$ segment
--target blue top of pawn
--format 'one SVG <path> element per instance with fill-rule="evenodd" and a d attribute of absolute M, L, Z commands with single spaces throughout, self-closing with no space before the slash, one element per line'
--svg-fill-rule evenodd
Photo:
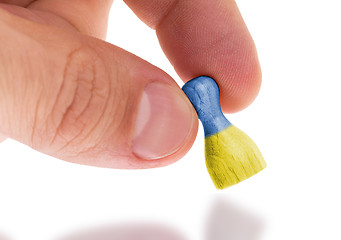
<path fill-rule="evenodd" d="M 219 88 L 216 82 L 212 78 L 205 76 L 201 76 L 188 81 L 182 88 L 194 107 L 204 127 L 205 137 L 207 137 L 217 133 L 225 129 L 232 124 L 227 120 L 222 112 L 220 104 L 220 99 Z"/>

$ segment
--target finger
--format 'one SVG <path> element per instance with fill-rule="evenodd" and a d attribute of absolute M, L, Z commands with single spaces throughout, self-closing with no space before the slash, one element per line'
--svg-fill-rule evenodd
<path fill-rule="evenodd" d="M 261 72 L 254 43 L 243 20 L 236 4 L 233 0 L 219 0 L 215 1 L 199 0 L 194 1 L 178 0 L 125 0 L 131 9 L 145 22 L 151 27 L 155 29 L 161 45 L 168 58 L 181 78 L 186 81 L 201 75 L 207 75 L 212 77 L 217 80 L 221 90 L 221 101 L 224 112 L 234 112 L 242 109 L 249 105 L 254 99 L 258 93 L 261 82 Z"/>
<path fill-rule="evenodd" d="M 0 143 L 7 139 L 5 136 L 0 133 Z"/>
<path fill-rule="evenodd" d="M 49 155 L 72 162 L 114 168 L 144 168 L 162 166 L 172 163 L 183 156 L 193 143 L 197 128 L 197 117 L 185 95 L 173 80 L 164 72 L 128 52 L 97 39 L 80 34 L 28 21 L 8 13 L 0 9 L 0 41 L 5 48 L 0 48 L 0 132 Z"/>
<path fill-rule="evenodd" d="M 38 11 L 46 12 L 54 14 L 66 20 L 78 30 L 83 33 L 99 38 L 104 39 L 106 35 L 108 17 L 109 13 L 113 0 L 38 0 L 31 3 L 28 7 L 28 9 Z"/>
<path fill-rule="evenodd" d="M 17 5 L 22 7 L 26 7 L 27 6 L 35 0 L 0 0 L 0 3 L 9 4 Z"/>

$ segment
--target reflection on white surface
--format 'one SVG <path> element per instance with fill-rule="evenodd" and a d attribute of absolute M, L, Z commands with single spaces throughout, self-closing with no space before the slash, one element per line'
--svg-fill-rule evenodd
<path fill-rule="evenodd" d="M 127 224 L 125 225 L 106 227 L 92 230 L 88 230 L 79 233 L 73 234 L 65 238 L 59 239 L 60 240 L 186 240 L 181 235 L 172 229 L 165 226 L 156 225 L 150 224 Z"/>
<path fill-rule="evenodd" d="M 6 237 L 5 238 L 5 234 L 4 236 L 1 232 L 0 235 L 0 240 L 12 240 Z"/>
<path fill-rule="evenodd" d="M 257 240 L 261 239 L 261 235 L 263 227 L 262 221 L 252 214 L 247 211 L 242 209 L 228 201 L 224 199 L 216 199 L 216 201 L 209 216 L 207 226 L 206 236 L 205 240 Z"/>
<path fill-rule="evenodd" d="M 207 240 L 259 240 L 261 239 L 264 227 L 263 221 L 259 217 L 237 205 L 229 200 L 220 197 L 214 200 L 207 218 L 204 221 L 205 234 L 198 239 Z M 199 240 L 197 239 L 190 239 L 179 233 L 177 229 L 164 225 L 156 224 L 150 224 L 142 222 L 140 223 L 128 223 L 124 224 L 118 223 L 95 228 L 93 229 L 87 229 L 69 234 L 65 237 L 56 239 L 57 240 Z M 199 233 L 202 229 L 195 230 Z"/>

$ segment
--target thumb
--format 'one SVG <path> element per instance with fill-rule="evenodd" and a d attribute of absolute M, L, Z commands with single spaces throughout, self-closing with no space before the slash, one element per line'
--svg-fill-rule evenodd
<path fill-rule="evenodd" d="M 28 145 L 37 150 L 55 157 L 77 163 L 116 168 L 146 168 L 167 165 L 182 157 L 188 150 L 194 141 L 197 127 L 196 115 L 190 103 L 177 85 L 167 74 L 126 51 L 97 39 L 82 35 L 74 31 L 66 31 L 23 19 L 7 13 L 1 14 L 0 21 L 0 37 L 3 47 L 0 51 L 0 132 L 9 137 Z"/>
<path fill-rule="evenodd" d="M 0 135 L 0 143 L 4 141 L 5 139 L 6 141 L 6 137 L 1 134 Z"/>

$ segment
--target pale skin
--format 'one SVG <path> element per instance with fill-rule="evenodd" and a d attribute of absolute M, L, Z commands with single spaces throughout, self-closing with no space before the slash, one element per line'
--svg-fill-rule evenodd
<path fill-rule="evenodd" d="M 112 0 L 0 0 L 0 141 L 10 137 L 39 151 L 60 159 L 76 163 L 113 168 L 147 168 L 165 166 L 177 161 L 187 153 L 196 138 L 198 123 L 194 109 L 188 108 L 189 115 L 193 120 L 185 140 L 177 150 L 156 159 L 147 160 L 133 153 L 132 148 L 133 133 L 143 90 L 149 82 L 157 82 L 171 86 L 179 93 L 178 98 L 187 101 L 185 96 L 172 78 L 163 71 L 130 53 L 104 41 L 106 35 L 108 14 L 112 4 Z M 184 82 L 201 75 L 211 76 L 218 82 L 221 92 L 221 104 L 224 112 L 235 112 L 244 109 L 255 99 L 261 85 L 261 72 L 255 46 L 234 0 L 209 1 L 205 0 L 124 0 L 142 21 L 155 30 L 164 52 Z M 164 142 L 167 146 L 167 138 Z"/>

